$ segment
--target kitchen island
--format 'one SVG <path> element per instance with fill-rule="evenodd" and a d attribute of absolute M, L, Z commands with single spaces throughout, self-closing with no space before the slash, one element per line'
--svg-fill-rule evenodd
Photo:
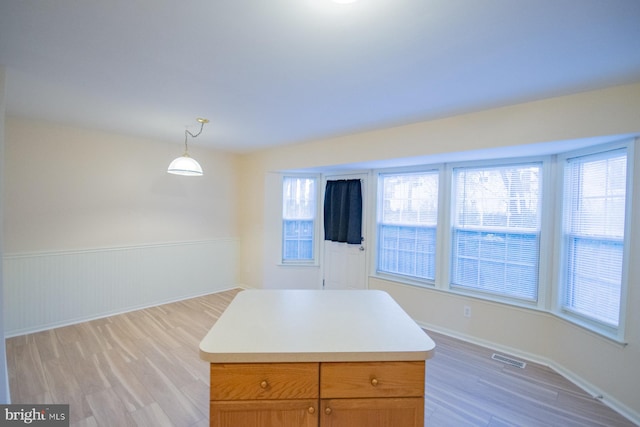
<path fill-rule="evenodd" d="M 200 357 L 211 363 L 210 404 L 210 425 L 242 427 L 292 426 L 373 427 L 424 426 L 425 361 L 432 356 L 435 344 L 386 292 L 373 290 L 318 291 L 314 290 L 247 290 L 238 294 L 201 342 Z"/>

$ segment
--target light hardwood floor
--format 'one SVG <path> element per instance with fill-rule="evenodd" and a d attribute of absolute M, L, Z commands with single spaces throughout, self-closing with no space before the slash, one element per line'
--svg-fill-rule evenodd
<path fill-rule="evenodd" d="M 174 426 L 208 426 L 209 366 L 198 355 L 199 342 L 239 290 L 232 290 L 74 325 L 7 339 L 7 353 L 11 395 L 13 403 L 70 403 L 71 426 Z M 524 370 L 491 360 L 491 350 L 429 332 L 437 344 L 436 355 L 427 362 L 426 426 L 633 426 L 631 423 L 548 368 L 528 362 Z"/>

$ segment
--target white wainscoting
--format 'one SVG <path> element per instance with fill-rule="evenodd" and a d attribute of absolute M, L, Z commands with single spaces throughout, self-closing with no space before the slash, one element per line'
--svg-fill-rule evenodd
<path fill-rule="evenodd" d="M 141 308 L 229 289 L 236 286 L 239 242 L 236 238 L 127 247 L 41 253 L 7 254 L 3 257 L 4 267 L 4 305 L 5 335 L 9 337 L 102 317 Z"/>

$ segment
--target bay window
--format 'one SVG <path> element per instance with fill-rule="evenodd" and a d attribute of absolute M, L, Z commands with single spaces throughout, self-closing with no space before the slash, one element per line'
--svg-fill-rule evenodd
<path fill-rule="evenodd" d="M 487 160 L 409 168 L 405 170 L 378 171 L 376 274 L 383 278 L 420 286 L 428 285 L 440 291 L 460 293 L 473 297 L 546 311 L 619 342 L 623 341 L 629 255 L 629 237 L 635 140 L 609 143 L 543 157 Z"/>

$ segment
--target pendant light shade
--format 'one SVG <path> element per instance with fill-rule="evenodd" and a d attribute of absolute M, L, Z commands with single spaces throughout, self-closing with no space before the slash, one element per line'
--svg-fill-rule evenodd
<path fill-rule="evenodd" d="M 168 173 L 179 175 L 190 176 L 203 176 L 203 171 L 199 163 L 194 159 L 189 156 L 186 152 L 184 155 L 173 160 L 170 164 L 168 168 Z"/>
<path fill-rule="evenodd" d="M 187 139 L 189 135 L 195 138 L 201 134 L 203 129 L 204 124 L 208 123 L 210 121 L 201 117 L 196 119 L 201 125 L 200 129 L 197 134 L 193 134 L 187 130 L 185 130 L 185 151 L 183 155 L 173 160 L 169 166 L 167 172 L 171 174 L 187 176 L 203 176 L 203 170 L 199 163 L 196 160 L 189 156 L 188 152 Z"/>

